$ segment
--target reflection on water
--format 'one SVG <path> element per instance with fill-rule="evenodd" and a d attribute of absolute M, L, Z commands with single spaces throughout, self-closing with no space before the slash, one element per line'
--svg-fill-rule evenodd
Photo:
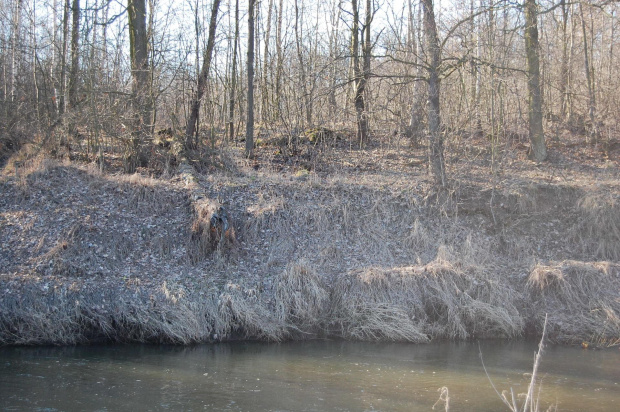
<path fill-rule="evenodd" d="M 491 386 L 482 368 L 477 343 L 446 343 L 427 345 L 314 341 L 310 342 L 277 344 L 245 343 L 206 345 L 186 347 L 129 345 L 58 348 L 0 348 L 0 410 L 97 410 L 106 411 L 129 410 L 149 410 L 306 411 L 405 411 L 430 410 L 439 396 L 438 388 L 448 386 L 451 411 L 497 411 L 506 410 Z M 620 350 L 599 351 L 550 346 L 546 348 L 540 371 L 543 378 L 542 411 L 555 402 L 561 411 L 620 411 Z M 518 342 L 482 342 L 480 346 L 488 372 L 499 390 L 513 388 L 517 394 L 526 390 L 536 347 L 536 343 Z"/>

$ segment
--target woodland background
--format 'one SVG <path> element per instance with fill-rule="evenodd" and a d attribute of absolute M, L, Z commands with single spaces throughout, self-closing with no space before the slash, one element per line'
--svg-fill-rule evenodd
<path fill-rule="evenodd" d="M 529 152 L 538 160 L 546 159 L 545 142 L 562 140 L 569 134 L 581 136 L 582 144 L 611 142 L 617 136 L 619 103 L 617 4 L 611 1 L 503 1 L 483 0 L 434 2 L 430 1 L 325 0 L 305 2 L 295 0 L 205 1 L 130 0 L 126 2 L 95 0 L 1 0 L 0 5 L 0 153 L 4 158 L 26 143 L 35 141 L 55 154 L 77 150 L 87 160 L 120 159 L 127 173 L 150 164 L 159 170 L 176 157 L 153 157 L 154 148 L 180 142 L 176 155 L 192 150 L 235 145 L 245 139 L 246 155 L 267 138 L 277 138 L 289 150 L 310 134 L 332 139 L 349 134 L 357 146 L 401 136 L 414 146 L 428 144 L 433 174 L 441 185 L 445 182 L 444 145 L 458 155 L 459 142 L 472 136 L 486 137 L 492 150 L 508 143 L 533 141 Z"/>

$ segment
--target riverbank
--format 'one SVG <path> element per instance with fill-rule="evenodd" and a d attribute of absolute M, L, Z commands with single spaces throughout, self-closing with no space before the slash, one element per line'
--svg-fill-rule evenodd
<path fill-rule="evenodd" d="M 557 145 L 551 149 L 551 160 L 541 165 L 530 162 L 519 144 L 491 152 L 483 140 L 462 142 L 461 157 L 448 160 L 452 180 L 447 191 L 435 191 L 424 167 L 424 148 L 413 149 L 391 140 L 360 151 L 340 142 L 330 146 L 307 143 L 298 154 L 287 155 L 266 141 L 257 151 L 257 159 L 248 162 L 234 146 L 213 154 L 211 165 L 184 166 L 150 178 L 148 170 L 129 176 L 81 162 L 17 154 L 4 165 L 0 180 L 0 344 L 73 344 L 97 341 L 193 343 L 237 339 L 287 340 L 329 336 L 349 339 L 424 342 L 447 339 L 504 338 L 541 334 L 545 313 L 549 313 L 548 334 L 550 341 L 607 346 L 620 344 L 620 150 L 611 155 L 591 146 Z M 222 221 L 211 219 L 223 206 L 230 228 L 221 237 Z"/>

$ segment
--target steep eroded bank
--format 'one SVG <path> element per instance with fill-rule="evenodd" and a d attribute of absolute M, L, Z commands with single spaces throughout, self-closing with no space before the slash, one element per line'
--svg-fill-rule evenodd
<path fill-rule="evenodd" d="M 200 175 L 192 171 L 164 178 L 103 174 L 85 165 L 34 158 L 17 173 L 6 170 L 0 181 L 0 268 L 0 343 L 5 344 L 70 344 L 104 340 L 186 343 L 233 339 L 281 340 L 333 336 L 351 339 L 426 342 L 438 339 L 507 338 L 539 333 L 545 313 L 549 314 L 549 337 L 555 341 L 617 344 L 620 337 L 620 210 L 617 172 L 605 174 L 593 185 L 575 175 L 558 183 L 543 173 L 554 174 L 553 166 L 538 176 L 512 176 L 491 183 L 464 174 L 446 191 L 434 192 L 422 170 L 410 171 L 395 163 L 396 155 L 383 157 L 384 167 L 352 172 L 341 166 L 336 172 L 286 173 L 240 166 L 239 171 Z M 214 242 L 209 220 L 220 205 L 226 210 L 235 234 L 225 242 Z"/>

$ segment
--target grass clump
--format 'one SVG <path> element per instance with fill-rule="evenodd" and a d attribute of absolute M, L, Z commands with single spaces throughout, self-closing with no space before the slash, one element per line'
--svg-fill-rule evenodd
<path fill-rule="evenodd" d="M 278 318 L 290 327 L 293 335 L 301 337 L 312 337 L 321 332 L 321 327 L 324 321 L 325 312 L 329 302 L 329 294 L 323 281 L 314 269 L 304 260 L 289 265 L 279 276 L 275 288 L 276 311 Z"/>
<path fill-rule="evenodd" d="M 575 343 L 588 342 L 600 343 L 617 341 L 620 337 L 620 300 L 617 295 L 620 288 L 620 265 L 607 262 L 593 262 L 564 261 L 535 265 L 529 276 L 527 285 L 536 324 L 540 327 L 545 313 L 549 312 L 549 336 L 552 340 Z"/>
<path fill-rule="evenodd" d="M 425 266 L 411 266 L 385 270 L 376 268 L 354 272 L 341 279 L 334 289 L 332 318 L 344 337 L 367 340 L 398 340 L 416 342 L 426 342 L 432 339 L 466 339 L 476 337 L 512 337 L 521 334 L 523 322 L 514 304 L 515 296 L 511 289 L 503 286 L 492 275 L 483 273 L 467 273 L 446 262 L 435 261 Z"/>
<path fill-rule="evenodd" d="M 617 197 L 610 193 L 600 193 L 602 194 L 589 195 L 585 196 L 578 202 L 579 216 L 575 229 L 575 239 L 581 246 L 584 253 L 595 256 L 600 259 L 618 261 L 620 260 L 620 202 Z"/>

